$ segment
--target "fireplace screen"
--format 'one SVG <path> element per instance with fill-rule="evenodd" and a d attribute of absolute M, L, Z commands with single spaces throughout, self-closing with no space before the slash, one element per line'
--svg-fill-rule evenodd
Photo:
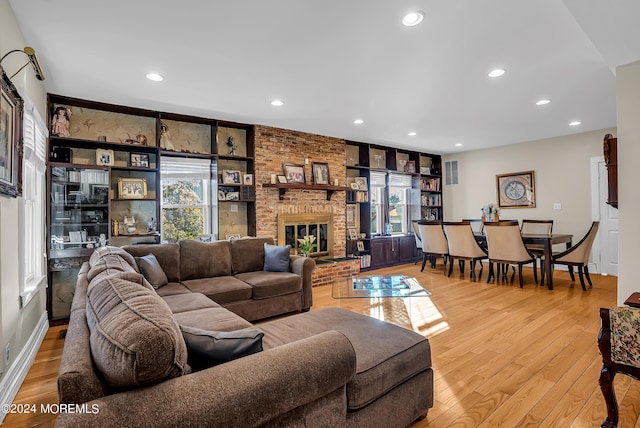
<path fill-rule="evenodd" d="M 331 245 L 332 237 L 330 236 L 332 232 L 331 217 L 326 215 L 298 215 L 294 216 L 279 216 L 278 241 L 279 245 L 291 245 L 294 253 L 301 254 L 298 239 L 302 239 L 308 235 L 316 237 L 315 242 L 317 246 L 311 253 L 312 256 L 327 256 L 331 255 Z"/>

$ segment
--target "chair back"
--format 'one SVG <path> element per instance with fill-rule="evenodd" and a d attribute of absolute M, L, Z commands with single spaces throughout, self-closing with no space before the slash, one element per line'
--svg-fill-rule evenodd
<path fill-rule="evenodd" d="M 522 224 L 521 230 L 521 234 L 551 234 L 553 226 L 553 220 L 539 220 L 523 219 Z"/>
<path fill-rule="evenodd" d="M 449 254 L 449 249 L 447 239 L 444 233 L 442 223 L 441 221 L 431 221 L 427 222 L 421 222 L 418 227 L 423 238 L 423 244 L 422 248 L 424 253 L 433 254 Z"/>
<path fill-rule="evenodd" d="M 533 257 L 526 248 L 523 242 L 517 220 L 512 222 L 491 222 L 485 223 L 485 233 L 487 237 L 488 254 L 490 260 L 496 260 L 517 262 L 521 262 L 533 259 Z"/>
<path fill-rule="evenodd" d="M 443 227 L 448 243 L 449 255 L 453 257 L 476 258 L 486 256 L 486 252 L 479 246 L 474 237 L 474 235 L 469 222 L 443 222 Z"/>
<path fill-rule="evenodd" d="M 558 254 L 554 257 L 554 261 L 580 264 L 587 265 L 593 244 L 599 227 L 599 221 L 594 221 L 586 235 L 574 246 L 563 252 Z"/>
<path fill-rule="evenodd" d="M 419 250 L 423 248 L 422 237 L 418 225 L 418 220 L 413 220 L 412 223 L 413 228 L 415 236 L 416 246 Z"/>
<path fill-rule="evenodd" d="M 483 233 L 483 223 L 482 219 L 464 219 L 461 221 L 465 222 L 469 222 L 472 230 L 474 234 L 479 234 Z"/>

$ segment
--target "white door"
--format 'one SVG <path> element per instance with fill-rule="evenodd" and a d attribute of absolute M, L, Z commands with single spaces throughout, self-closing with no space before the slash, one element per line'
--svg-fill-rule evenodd
<path fill-rule="evenodd" d="M 603 160 L 597 162 L 598 170 L 599 206 L 599 232 L 598 232 L 600 243 L 600 261 L 599 268 L 601 273 L 618 276 L 618 209 L 612 207 L 606 203 L 608 192 L 608 181 L 607 170 Z"/>

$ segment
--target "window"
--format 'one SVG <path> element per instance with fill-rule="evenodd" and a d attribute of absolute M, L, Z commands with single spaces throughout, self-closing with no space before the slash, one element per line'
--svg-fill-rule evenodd
<path fill-rule="evenodd" d="M 20 278 L 20 289 L 21 307 L 25 306 L 45 282 L 46 276 L 45 249 L 45 204 L 46 200 L 45 189 L 45 180 L 46 166 L 45 161 L 47 128 L 33 104 L 25 96 L 25 107 L 23 117 L 23 133 L 24 147 L 23 170 L 23 193 L 20 205 L 20 247 L 21 255 Z"/>
<path fill-rule="evenodd" d="M 210 178 L 216 176 L 216 165 L 208 160 L 161 157 L 161 177 L 162 197 L 161 201 L 162 219 L 162 241 L 172 243 L 184 239 L 195 239 L 202 235 L 217 234 L 217 217 L 214 213 L 213 195 L 217 193 L 217 183 Z"/>
<path fill-rule="evenodd" d="M 385 190 L 386 188 L 386 173 L 372 171 L 370 175 L 370 196 L 371 218 L 371 234 L 383 234 L 384 230 L 384 210 L 386 194 Z"/>
<path fill-rule="evenodd" d="M 390 232 L 393 234 L 404 233 L 408 233 L 409 229 L 409 194 L 411 187 L 411 176 L 408 175 L 389 173 L 389 214 Z"/>

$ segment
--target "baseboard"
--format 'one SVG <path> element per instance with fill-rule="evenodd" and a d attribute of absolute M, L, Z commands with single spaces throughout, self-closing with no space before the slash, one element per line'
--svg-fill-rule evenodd
<path fill-rule="evenodd" d="M 29 339 L 14 361 L 0 381 L 0 404 L 11 404 L 17 394 L 22 383 L 25 379 L 48 329 L 48 318 L 46 310 L 43 313 Z M 4 409 L 0 409 L 0 423 L 1 425 L 6 415 Z"/>

